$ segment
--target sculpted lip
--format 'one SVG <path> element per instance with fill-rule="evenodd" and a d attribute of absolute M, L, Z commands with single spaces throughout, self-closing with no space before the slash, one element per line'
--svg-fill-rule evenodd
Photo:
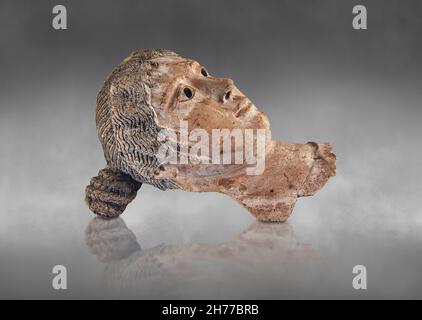
<path fill-rule="evenodd" d="M 239 117 L 248 111 L 252 107 L 252 103 L 248 101 L 244 102 L 246 103 L 239 103 L 239 104 L 236 111 L 234 112 L 234 116 L 237 117 Z"/>
<path fill-rule="evenodd" d="M 86 203 L 95 214 L 108 218 L 118 217 L 134 199 L 142 184 L 150 184 L 162 190 L 175 189 L 197 192 L 217 192 L 227 195 L 242 205 L 260 221 L 285 221 L 290 215 L 298 198 L 315 194 L 336 172 L 336 158 L 329 143 L 288 143 L 272 140 L 269 119 L 255 104 L 236 87 L 231 79 L 209 77 L 206 72 L 199 72 L 199 63 L 191 59 L 186 59 L 171 51 L 162 49 L 147 49 L 134 52 L 113 70 L 104 83 L 97 97 L 96 118 L 97 134 L 102 146 L 107 166 L 91 179 L 85 193 Z M 213 139 L 213 132 L 218 133 L 218 139 Z"/>

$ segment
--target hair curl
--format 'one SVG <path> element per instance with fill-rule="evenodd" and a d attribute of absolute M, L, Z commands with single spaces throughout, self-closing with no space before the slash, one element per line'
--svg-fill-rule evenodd
<path fill-rule="evenodd" d="M 170 56 L 179 57 L 176 53 L 167 50 L 157 49 L 149 49 L 134 52 L 112 71 L 104 83 L 97 97 L 96 120 L 97 131 L 108 167 L 125 173 L 138 182 L 150 184 L 162 190 L 179 188 L 171 179 L 155 179 L 154 174 L 159 168 L 160 162 L 156 155 L 160 146 L 157 136 L 161 129 L 157 124 L 155 112 L 151 104 L 151 89 L 154 84 L 150 78 L 151 64 L 151 59 Z"/>

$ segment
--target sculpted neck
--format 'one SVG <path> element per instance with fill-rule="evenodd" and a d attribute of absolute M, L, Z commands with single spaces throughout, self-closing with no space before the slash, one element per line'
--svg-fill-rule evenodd
<path fill-rule="evenodd" d="M 324 185 L 329 178 L 335 174 L 335 155 L 331 153 L 331 146 L 327 144 L 308 143 L 304 144 L 291 144 L 278 141 L 271 141 L 266 149 L 265 167 L 260 175 L 248 175 L 244 165 L 234 165 L 226 166 L 221 170 L 222 166 L 214 167 L 207 166 L 203 168 L 199 166 L 192 167 L 178 168 L 177 173 L 173 178 L 185 191 L 210 192 L 219 192 L 227 195 L 238 201 L 260 220 L 267 221 L 284 221 L 289 216 L 298 197 L 312 195 Z"/>

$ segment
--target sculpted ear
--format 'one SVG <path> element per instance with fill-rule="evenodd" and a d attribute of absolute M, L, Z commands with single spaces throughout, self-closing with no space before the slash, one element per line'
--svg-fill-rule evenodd
<path fill-rule="evenodd" d="M 136 181 L 128 175 L 117 170 L 106 168 L 99 171 L 98 175 L 92 178 L 85 191 L 85 201 L 92 212 L 102 217 L 109 218 L 113 218 L 119 216 L 124 211 L 126 207 L 135 197 L 142 183 Z"/>

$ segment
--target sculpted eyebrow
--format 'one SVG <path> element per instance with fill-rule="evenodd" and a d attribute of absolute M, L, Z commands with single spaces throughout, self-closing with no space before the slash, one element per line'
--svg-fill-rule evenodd
<path fill-rule="evenodd" d="M 85 191 L 85 201 L 94 213 L 103 217 L 111 218 L 119 216 L 136 196 L 142 184 L 150 184 L 162 190 L 177 189 L 193 192 L 218 192 L 226 195 L 242 205 L 259 221 L 284 222 L 291 214 L 298 198 L 315 195 L 336 173 L 336 157 L 329 143 L 290 143 L 274 140 L 271 136 L 271 128 L 268 116 L 254 105 L 249 98 L 239 91 L 231 78 L 209 77 L 207 73 L 200 71 L 201 65 L 193 60 L 183 58 L 172 51 L 161 49 L 147 49 L 134 52 L 114 69 L 105 81 L 97 97 L 96 114 L 96 129 L 107 165 L 91 180 Z M 156 72 L 151 72 L 151 68 L 142 66 L 157 58 L 163 59 Z M 199 128 L 204 135 L 197 133 L 195 139 L 190 133 Z M 136 109 L 132 106 L 136 100 Z M 146 90 L 139 90 L 140 85 Z"/>
<path fill-rule="evenodd" d="M 164 103 L 168 108 L 172 108 L 175 104 L 179 95 L 181 87 L 180 82 L 180 78 L 176 78 L 169 84 L 168 89 L 165 93 L 164 99 Z"/>

